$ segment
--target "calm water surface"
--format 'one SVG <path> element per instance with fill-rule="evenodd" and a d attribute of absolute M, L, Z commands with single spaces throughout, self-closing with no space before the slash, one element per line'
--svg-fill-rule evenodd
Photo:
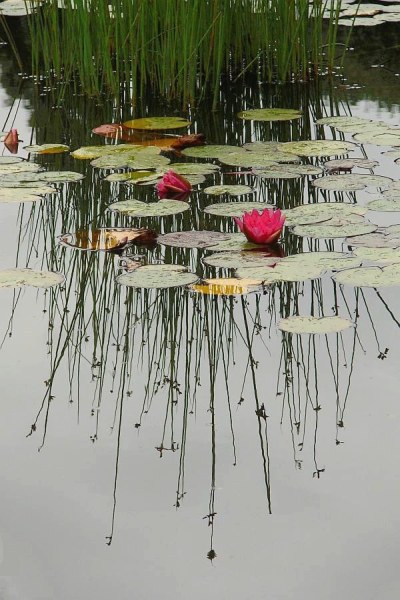
<path fill-rule="evenodd" d="M 56 235 L 93 224 L 102 225 L 112 222 L 104 207 L 122 193 L 111 187 L 89 165 L 58 156 L 44 159 L 45 167 L 79 170 L 87 174 L 83 184 L 64 186 L 60 195 L 37 205 L 2 204 L 0 267 L 58 268 L 67 274 L 66 287 L 45 292 L 27 288 L 19 292 L 3 288 L 0 295 L 1 369 L 1 420 L 0 599 L 8 600 L 154 599 L 179 600 L 189 598 L 299 600 L 313 599 L 392 600 L 400 594 L 397 560 L 400 530 L 399 503 L 399 288 L 358 292 L 349 287 L 336 297 L 329 275 L 320 284 L 307 282 L 300 297 L 294 289 L 236 299 L 195 299 L 187 292 L 132 294 L 114 288 L 115 259 L 58 247 Z M 312 117 L 349 113 L 398 124 L 398 77 L 375 68 L 374 88 L 340 85 L 318 91 L 273 89 L 273 105 L 300 107 L 311 115 L 300 125 L 239 127 L 233 115 L 247 103 L 270 99 L 269 91 L 240 90 L 212 116 L 206 107 L 191 115 L 198 131 L 205 131 L 209 142 L 238 144 L 258 139 L 305 139 L 317 136 Z M 24 142 L 66 142 L 73 147 L 102 141 L 89 133 L 94 126 L 132 116 L 130 108 L 117 112 L 111 102 L 97 103 L 68 95 L 58 109 L 49 95 L 36 97 L 27 81 L 21 89 L 7 53 L 3 48 L 0 97 L 3 130 L 16 125 Z M 286 337 L 275 328 L 278 318 L 292 314 L 297 297 L 302 314 L 331 314 L 334 305 L 344 317 L 359 314 L 357 326 L 341 335 Z M 287 204 L 312 192 L 297 183 L 279 186 L 271 182 L 267 195 Z M 374 173 L 400 178 L 400 167 L 379 153 L 387 148 L 364 145 L 367 157 L 381 161 Z M 197 211 L 190 217 L 164 220 L 165 231 L 204 226 Z M 166 261 L 185 260 L 198 268 L 201 253 L 165 254 Z M 395 213 L 374 213 L 367 216 L 380 225 L 400 222 Z M 370 190 L 355 194 L 361 204 L 372 198 Z M 380 76 L 391 93 L 379 98 Z M 161 114 L 174 110 L 151 106 L 150 112 Z M 153 260 L 164 259 L 158 248 L 154 250 Z M 289 250 L 298 242 L 285 238 Z"/>

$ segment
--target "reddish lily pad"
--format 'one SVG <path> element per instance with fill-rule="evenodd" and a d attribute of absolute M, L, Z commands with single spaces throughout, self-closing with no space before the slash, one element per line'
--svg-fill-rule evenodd
<path fill-rule="evenodd" d="M 80 230 L 73 234 L 67 233 L 60 236 L 60 243 L 80 250 L 89 251 L 117 251 L 122 249 L 131 244 L 147 244 L 152 243 L 156 239 L 157 235 L 154 231 L 143 228 L 100 228 L 89 230 Z"/>

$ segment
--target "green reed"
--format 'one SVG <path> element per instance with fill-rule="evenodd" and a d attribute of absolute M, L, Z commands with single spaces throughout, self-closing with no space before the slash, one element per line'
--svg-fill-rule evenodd
<path fill-rule="evenodd" d="M 47 76 L 62 82 L 73 81 L 87 93 L 96 95 L 108 90 L 117 95 L 123 88 L 133 100 L 143 94 L 145 89 L 150 87 L 159 96 L 188 102 L 211 93 L 215 107 L 218 102 L 222 82 L 235 82 L 248 75 L 255 75 L 259 81 L 305 81 L 319 73 L 331 70 L 335 65 L 335 53 L 340 0 L 290 0 L 154 0 L 150 3 L 144 0 L 64 0 L 64 9 L 59 9 L 57 0 L 47 0 L 44 6 L 29 18 L 29 30 L 31 35 L 33 70 L 37 76 Z"/>

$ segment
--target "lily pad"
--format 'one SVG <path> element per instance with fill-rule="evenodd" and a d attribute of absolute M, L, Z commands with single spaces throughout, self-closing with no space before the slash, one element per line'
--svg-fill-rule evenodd
<path fill-rule="evenodd" d="M 204 212 L 210 214 L 222 217 L 241 217 L 244 213 L 255 209 L 261 211 L 267 208 L 272 208 L 273 205 L 265 202 L 251 201 L 245 202 L 223 202 L 215 204 L 210 205 L 204 208 Z"/>
<path fill-rule="evenodd" d="M 214 245 L 221 241 L 229 239 L 228 234 L 212 231 L 197 231 L 194 230 L 190 231 L 174 232 L 161 235 L 159 236 L 157 242 L 163 245 L 182 248 L 206 248 Z"/>
<path fill-rule="evenodd" d="M 262 108 L 258 109 L 250 109 L 245 111 L 239 112 L 237 116 L 242 119 L 246 120 L 263 121 L 283 121 L 299 119 L 303 116 L 301 111 L 292 109 L 276 108 Z"/>
<path fill-rule="evenodd" d="M 183 175 L 206 175 L 213 174 L 220 171 L 220 166 L 210 163 L 188 163 L 171 163 L 169 167 L 171 169 L 176 173 Z"/>
<path fill-rule="evenodd" d="M 0 272 L 0 287 L 11 287 L 13 288 L 18 287 L 31 286 L 39 288 L 47 288 L 62 284 L 65 279 L 64 275 L 58 272 L 44 271 L 37 271 L 30 269 L 10 268 L 12 269 L 2 270 Z"/>
<path fill-rule="evenodd" d="M 400 247 L 394 248 L 387 248 L 365 247 L 361 246 L 354 249 L 354 254 L 363 260 L 368 260 L 373 262 L 382 263 L 396 263 L 400 262 Z"/>
<path fill-rule="evenodd" d="M 1 176 L 9 174 L 25 172 L 34 173 L 38 172 L 42 170 L 42 166 L 38 164 L 24 160 L 23 161 L 15 163 L 4 164 L 0 164 L 0 174 Z"/>
<path fill-rule="evenodd" d="M 122 124 L 130 129 L 149 130 L 164 130 L 177 129 L 187 127 L 191 124 L 189 121 L 181 117 L 171 117 L 166 116 L 162 117 L 150 117 L 140 118 L 126 121 Z"/>
<path fill-rule="evenodd" d="M 217 196 L 227 194 L 233 196 L 238 196 L 252 194 L 255 190 L 249 186 L 243 185 L 214 185 L 216 186 L 211 186 L 204 189 L 204 193 L 211 195 L 215 195 Z"/>
<path fill-rule="evenodd" d="M 257 172 L 257 176 L 263 179 L 297 179 L 301 177 L 301 174 L 289 170 L 286 166 L 282 169 L 271 167 Z M 279 165 L 276 166 L 279 167 Z"/>
<path fill-rule="evenodd" d="M 330 171 L 336 170 L 338 171 L 348 169 L 352 169 L 355 167 L 367 169 L 371 169 L 379 165 L 377 161 L 361 158 L 351 158 L 347 159 L 337 159 L 329 160 L 324 163 L 324 167 Z"/>
<path fill-rule="evenodd" d="M 260 250 L 260 245 L 248 242 L 243 233 L 223 233 L 228 238 L 213 245 L 208 248 L 210 251 L 217 252 L 236 252 L 240 251 L 256 249 Z"/>
<path fill-rule="evenodd" d="M 271 171 L 274 171 L 284 173 L 292 173 L 300 175 L 318 175 L 323 173 L 323 168 L 314 165 L 304 164 L 294 164 L 284 165 L 278 164 L 278 165 L 270 167 L 264 170 L 256 170 L 255 174 L 262 177 L 266 172 L 267 176 Z"/>
<path fill-rule="evenodd" d="M 293 316 L 279 320 L 278 328 L 283 331 L 296 334 L 323 334 L 339 332 L 353 326 L 353 323 L 349 320 L 345 318 L 337 316 L 322 317 L 306 316 Z"/>
<path fill-rule="evenodd" d="M 131 272 L 121 274 L 116 279 L 116 283 L 130 287 L 153 289 L 160 289 L 185 286 L 193 284 L 198 280 L 198 276 L 190 272 L 185 267 L 178 265 L 165 264 L 161 265 L 143 265 Z"/>
<path fill-rule="evenodd" d="M 306 237 L 326 239 L 335 238 L 341 238 L 349 236 L 356 236 L 371 233 L 377 229 L 377 225 L 367 222 L 350 222 L 345 219 L 332 219 L 319 224 L 299 225 L 294 227 L 292 231 L 294 234 L 302 237 Z"/>
<path fill-rule="evenodd" d="M 207 145 L 203 146 L 190 147 L 185 149 L 180 152 L 186 156 L 194 158 L 213 159 L 229 154 L 231 152 L 237 152 L 241 150 L 241 148 L 236 146 L 222 145 Z"/>
<path fill-rule="evenodd" d="M 21 162 L 25 160 L 24 159 L 20 157 L 12 156 L 0 156 L 0 168 L 3 168 L 3 165 L 7 165 L 16 164 Z"/>
<path fill-rule="evenodd" d="M 163 217 L 178 214 L 186 211 L 191 207 L 185 202 L 176 200 L 166 199 L 161 200 L 161 201 L 148 203 L 132 199 L 118 202 L 109 205 L 108 209 L 112 211 L 116 211 L 131 217 Z"/>
<path fill-rule="evenodd" d="M 313 181 L 312 185 L 320 189 L 340 191 L 351 191 L 360 190 L 369 187 L 378 187 L 387 189 L 392 181 L 391 178 L 378 175 L 360 174 L 347 174 L 343 175 L 330 175 L 319 178 Z"/>
<path fill-rule="evenodd" d="M 316 124 L 321 125 L 328 125 L 333 127 L 345 125 L 351 125 L 362 126 L 372 122 L 372 120 L 358 117 L 348 116 L 336 116 L 334 117 L 327 117 L 321 118 L 316 121 Z"/>
<path fill-rule="evenodd" d="M 381 198 L 368 202 L 366 206 L 368 210 L 375 211 L 392 212 L 396 212 L 400 211 L 400 197 L 396 199 L 385 198 Z"/>
<path fill-rule="evenodd" d="M 224 296 L 233 296 L 247 294 L 253 292 L 260 291 L 262 287 L 262 282 L 257 280 L 249 279 L 227 278 L 217 278 L 213 279 L 206 279 L 199 283 L 191 285 L 189 289 L 200 294 Z"/>
<path fill-rule="evenodd" d="M 33 145 L 25 146 L 24 149 L 28 152 L 39 154 L 57 154 L 66 152 L 70 150 L 69 146 L 61 144 L 46 144 L 38 145 L 37 144 Z"/>
<path fill-rule="evenodd" d="M 380 248 L 393 248 L 400 247 L 400 233 L 395 232 L 391 233 L 387 230 L 390 228 L 380 228 L 372 234 L 360 235 L 352 237 L 347 237 L 345 241 L 349 246 L 359 247 Z"/>
<path fill-rule="evenodd" d="M 80 173 L 71 171 L 44 171 L 36 174 L 35 181 L 42 181 L 54 183 L 68 183 L 80 181 L 84 178 L 84 175 Z"/>
<path fill-rule="evenodd" d="M 313 157 L 320 157 L 346 154 L 350 151 L 356 149 L 356 145 L 350 142 L 343 141 L 323 140 L 312 140 L 308 141 L 288 142 L 280 143 L 279 150 L 285 152 L 293 153 L 300 156 Z"/>
<path fill-rule="evenodd" d="M 273 267 L 282 259 L 273 256 L 267 251 L 243 251 L 239 252 L 235 251 L 227 251 L 225 252 L 216 252 L 208 256 L 203 257 L 203 262 L 211 267 L 237 269 L 251 267 Z M 215 247 L 210 249 L 215 250 Z"/>
<path fill-rule="evenodd" d="M 127 182 L 134 183 L 142 180 L 146 180 L 149 176 L 154 177 L 154 173 L 151 171 L 127 171 L 129 172 L 117 173 L 113 173 L 104 178 L 105 180 L 111 182 Z"/>
<path fill-rule="evenodd" d="M 394 129 L 391 131 L 386 130 L 382 132 L 368 130 L 364 132 L 359 133 L 353 136 L 353 139 L 358 142 L 376 145 L 389 146 L 400 146 L 400 129 Z"/>
<path fill-rule="evenodd" d="M 342 218 L 346 219 L 355 215 L 362 216 L 367 212 L 367 208 L 357 205 L 346 203 L 321 203 L 312 203 L 299 206 L 292 209 L 288 209 L 284 211 L 286 218 L 286 225 L 292 226 L 295 225 L 304 225 L 312 223 L 319 223 L 328 221 L 333 218 Z"/>
<path fill-rule="evenodd" d="M 396 286 L 400 285 L 400 262 L 383 267 L 374 266 L 370 267 L 362 267 L 341 271 L 334 276 L 337 283 L 354 286 L 355 287 L 373 287 L 371 288 Z"/>
<path fill-rule="evenodd" d="M 114 145 L 108 144 L 110 145 L 87 146 L 78 148 L 76 151 L 71 152 L 71 156 L 79 160 L 92 160 L 102 156 L 113 154 L 129 153 L 133 153 L 141 150 L 143 147 L 139 145 L 131 144 L 118 144 Z"/>

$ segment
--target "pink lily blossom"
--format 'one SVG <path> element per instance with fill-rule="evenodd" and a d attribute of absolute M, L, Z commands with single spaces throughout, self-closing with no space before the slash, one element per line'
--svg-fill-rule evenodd
<path fill-rule="evenodd" d="M 274 244 L 279 238 L 285 221 L 285 217 L 279 209 L 265 209 L 260 212 L 255 209 L 244 213 L 242 219 L 234 217 L 236 223 L 249 241 L 258 244 Z"/>
<path fill-rule="evenodd" d="M 177 173 L 172 170 L 168 170 L 163 177 L 160 182 L 156 185 L 157 193 L 160 198 L 175 198 L 188 195 L 192 189 L 192 187 L 189 181 Z"/>
<path fill-rule="evenodd" d="M 18 132 L 16 128 L 12 128 L 7 134 L 4 138 L 3 141 L 6 147 L 11 153 L 16 154 L 18 151 L 18 142 L 19 144 Z"/>

